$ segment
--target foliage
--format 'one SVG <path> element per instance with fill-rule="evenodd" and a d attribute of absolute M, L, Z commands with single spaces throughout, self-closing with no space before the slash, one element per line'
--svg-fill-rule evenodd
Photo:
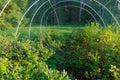
<path fill-rule="evenodd" d="M 44 17 L 43 19 L 43 23 L 44 25 L 48 22 L 48 24 L 57 24 L 55 13 L 52 11 L 56 10 L 59 20 L 61 24 L 61 25 L 66 24 L 78 24 L 83 23 L 83 24 L 95 21 L 92 15 L 90 15 L 93 14 L 97 21 L 101 23 L 102 25 L 102 22 L 99 16 L 97 15 L 100 15 L 106 24 L 111 23 L 115 22 L 115 21 L 108 11 L 102 6 L 94 1 L 95 0 L 82 0 L 80 1 L 84 3 L 80 3 L 76 0 L 71 0 L 73 1 L 66 1 L 59 4 L 55 6 L 54 7 L 54 10 L 53 9 L 53 8 L 50 8 L 52 6 L 48 3 L 47 3 L 39 10 L 35 16 L 35 17 L 33 21 L 34 24 L 39 24 L 42 17 L 42 16 Z M 0 21 L 2 21 L 2 24 L 0 24 L 0 28 L 1 27 L 5 28 L 10 26 L 15 27 L 17 26 L 21 18 L 25 12 L 35 1 L 33 0 L 11 0 L 11 1 L 5 9 L 5 10 L 2 15 L 1 17 L 0 15 Z M 118 4 L 117 0 L 110 0 L 112 1 L 104 0 L 96 0 L 98 1 L 107 7 L 113 15 L 117 18 L 118 22 L 120 21 L 120 17 L 119 16 L 120 12 L 118 8 Z M 33 15 L 36 11 L 46 0 L 41 0 L 31 8 L 25 16 L 22 22 L 21 26 L 23 26 L 27 24 L 32 17 Z M 8 0 L 1 0 L 0 3 L 0 10 L 2 10 L 5 5 L 6 4 Z M 52 4 L 53 5 L 54 5 L 61 1 L 62 0 L 50 0 Z M 43 13 L 49 8 L 51 9 L 49 9 L 44 16 L 41 13 Z M 86 5 L 84 4 L 87 4 L 91 6 L 95 11 L 94 11 L 89 7 Z M 88 10 L 91 14 L 87 13 L 89 12 L 85 11 Z M 80 7 L 85 8 L 83 9 L 79 8 Z M 97 12 L 98 14 L 95 13 Z M 70 6 L 71 5 L 73 6 Z M 75 7 L 76 6 L 78 7 Z M 48 17 L 48 20 L 47 19 Z"/>
<path fill-rule="evenodd" d="M 1 40 L 0 43 L 1 44 L 0 47 L 0 78 L 3 79 L 17 79 L 21 80 L 25 79 L 26 80 L 30 79 L 51 80 L 70 80 L 70 79 L 67 74 L 67 72 L 63 71 L 54 70 L 49 68 L 48 67 L 46 63 L 44 61 L 46 60 L 54 53 L 53 50 L 46 47 L 41 46 L 41 41 L 34 42 L 32 41 L 20 42 L 15 41 L 11 41 L 6 38 L 1 37 L 0 40 Z"/>
<path fill-rule="evenodd" d="M 17 26 L 19 21 L 22 16 L 27 4 L 27 0 L 11 0 L 11 1 L 8 5 L 3 12 L 2 16 L 0 16 L 0 22 L 3 22 L 1 23 L 0 24 L 0 29 L 2 29 L 2 30 L 12 26 L 12 27 L 16 27 Z M 0 4 L 3 4 L 0 6 L 0 10 L 2 10 L 5 5 L 7 2 L 7 1 L 2 0 L 1 2 L 0 0 Z M 24 21 L 25 23 L 22 24 L 26 24 L 26 23 L 24 19 L 23 23 Z"/>
<path fill-rule="evenodd" d="M 74 29 L 72 33 L 68 35 L 61 34 L 59 31 L 48 31 L 41 34 L 38 39 L 30 40 L 26 40 L 22 39 L 22 40 L 18 38 L 18 40 L 9 39 L 5 37 L 0 36 L 0 78 L 3 79 L 14 79 L 21 80 L 25 79 L 26 80 L 30 79 L 45 80 L 75 80 L 73 79 L 82 80 L 94 80 L 98 79 L 103 80 L 109 80 L 107 79 L 114 80 L 118 80 L 120 77 L 120 48 L 120 29 L 115 27 L 113 28 L 110 24 L 107 28 L 103 28 L 98 24 L 96 24 L 92 23 L 91 25 L 87 25 L 84 29 Z"/>
<path fill-rule="evenodd" d="M 73 75 L 78 79 L 83 80 L 83 79 L 94 80 L 99 79 L 103 80 L 112 79 L 117 79 L 120 77 L 118 76 L 120 73 L 119 74 L 120 65 L 117 63 L 120 63 L 120 56 L 119 52 L 120 50 L 118 46 L 120 43 L 119 28 L 112 28 L 112 26 L 108 26 L 108 28 L 100 28 L 100 26 L 101 25 L 92 23 L 90 26 L 86 26 L 85 29 L 79 29 L 73 30 L 73 32 L 71 36 L 64 42 L 66 42 L 64 46 L 63 44 L 61 47 L 61 50 L 57 50 L 55 55 L 54 55 L 46 62 L 50 65 L 48 66 L 57 66 L 57 69 L 62 70 L 64 69 Z M 113 67 L 114 65 L 114 69 Z"/>

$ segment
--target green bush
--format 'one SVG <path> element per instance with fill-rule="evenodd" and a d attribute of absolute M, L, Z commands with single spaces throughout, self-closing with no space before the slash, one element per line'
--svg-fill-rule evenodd
<path fill-rule="evenodd" d="M 120 44 L 120 41 L 119 28 L 112 28 L 112 26 L 108 26 L 107 28 L 103 28 L 99 25 L 97 24 L 93 24 L 89 26 L 87 26 L 83 29 L 73 30 L 73 32 L 71 35 L 66 41 L 65 45 L 62 45 L 61 48 L 62 51 L 55 51 L 58 52 L 58 53 L 52 56 L 47 62 L 48 63 L 50 67 L 52 67 L 56 66 L 58 70 L 59 69 L 62 70 L 64 69 L 78 79 L 83 80 L 83 79 L 94 80 L 98 79 L 102 80 L 113 79 L 111 80 L 118 79 L 120 74 L 119 72 L 120 70 L 120 49 L 118 45 Z M 114 69 L 113 67 L 114 65 Z"/>
<path fill-rule="evenodd" d="M 1 19 L 0 24 L 0 30 L 4 31 L 5 30 L 6 30 L 11 27 L 11 24 L 7 23 L 8 22 L 4 23 Z M 9 27 L 8 28 L 8 26 L 9 26 Z"/>
<path fill-rule="evenodd" d="M 81 80 L 110 80 L 119 80 L 120 76 L 120 34 L 120 29 L 118 28 L 112 28 L 112 26 L 108 26 L 107 28 L 101 28 L 101 26 L 97 24 L 93 24 L 89 26 L 87 26 L 83 29 L 79 29 L 73 30 L 73 32 L 68 36 L 61 34 L 60 33 L 55 31 L 44 33 L 40 35 L 39 39 L 33 41 L 31 40 L 25 40 L 23 39 L 19 41 L 20 40 L 11 40 L 5 37 L 0 36 L 0 77 L 1 79 L 10 80 L 26 80 L 30 79 L 34 80 L 76 80 L 74 79 Z"/>
<path fill-rule="evenodd" d="M 51 57 L 54 53 L 54 51 L 46 46 L 41 46 L 41 44 L 43 44 L 40 40 L 36 41 L 29 41 L 22 42 L 14 40 L 9 40 L 5 37 L 0 37 L 0 68 L 0 77 L 1 79 L 10 80 L 8 79 L 23 80 L 23 79 L 26 80 L 30 79 L 41 80 L 71 80 L 68 75 L 67 72 L 63 71 L 61 71 L 50 69 L 44 61 Z"/>

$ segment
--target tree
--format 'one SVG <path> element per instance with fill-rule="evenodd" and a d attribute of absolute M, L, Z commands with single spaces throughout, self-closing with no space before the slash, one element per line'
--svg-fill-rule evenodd
<path fill-rule="evenodd" d="M 4 8 L 4 10 L 2 13 L 1 17 L 0 18 L 0 23 L 1 21 L 0 27 L 2 28 L 9 27 L 7 26 L 11 27 L 10 26 L 15 27 L 17 26 L 18 22 L 20 19 L 27 5 L 27 0 L 10 0 L 12 1 L 9 0 L 9 2 L 7 6 L 6 7 L 5 9 L 4 6 L 5 8 L 6 3 L 5 5 L 5 3 L 4 0 L 2 0 L 1 2 L 0 0 L 0 4 L 4 4 L 4 5 L 1 5 L 0 8 L 1 10 Z"/>

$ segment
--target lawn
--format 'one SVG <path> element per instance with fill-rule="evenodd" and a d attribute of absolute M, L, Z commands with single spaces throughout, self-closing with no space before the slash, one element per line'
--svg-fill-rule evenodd
<path fill-rule="evenodd" d="M 30 33 L 31 37 L 31 38 L 35 36 L 38 36 L 42 33 L 53 31 L 60 32 L 62 34 L 66 34 L 66 35 L 71 33 L 73 30 L 81 28 L 81 29 L 84 27 L 80 26 L 78 26 L 74 25 L 76 26 L 68 25 L 70 26 L 66 25 L 68 26 L 41 26 L 43 27 L 37 26 L 32 26 L 31 29 Z M 20 27 L 18 33 L 18 35 L 20 38 L 29 39 L 29 31 L 30 27 Z M 11 39 L 15 37 L 14 36 L 16 32 L 16 28 L 11 28 L 6 30 L 0 31 L 0 35 L 5 36 Z"/>

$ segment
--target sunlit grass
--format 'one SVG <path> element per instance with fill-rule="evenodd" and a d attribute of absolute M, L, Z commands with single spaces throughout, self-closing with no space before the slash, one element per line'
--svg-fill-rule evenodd
<path fill-rule="evenodd" d="M 70 34 L 73 30 L 81 28 L 84 28 L 80 26 L 69 25 L 65 26 L 35 26 L 37 25 L 33 26 L 32 25 L 30 33 L 31 37 L 35 37 L 37 35 L 38 36 L 42 33 L 46 33 L 50 31 L 60 32 L 60 34 Z M 5 36 L 11 39 L 14 38 L 16 32 L 16 28 L 9 28 L 9 29 L 2 31 L 0 31 L 0 35 Z M 18 36 L 22 38 L 27 38 L 25 39 L 29 38 L 29 31 L 30 27 L 20 27 L 18 31 Z"/>

